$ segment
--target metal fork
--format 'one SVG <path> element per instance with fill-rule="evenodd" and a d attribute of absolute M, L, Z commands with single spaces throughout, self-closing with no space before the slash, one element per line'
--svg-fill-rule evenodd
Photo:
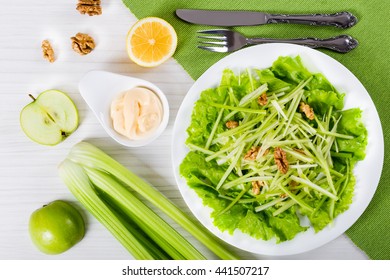
<path fill-rule="evenodd" d="M 233 52 L 246 46 L 267 43 L 289 43 L 302 45 L 314 48 L 325 48 L 342 53 L 346 53 L 357 47 L 358 41 L 348 35 L 342 35 L 325 39 L 313 38 L 276 39 L 272 38 L 247 38 L 238 32 L 226 29 L 217 29 L 213 30 L 208 30 L 199 31 L 197 32 L 202 35 L 198 36 L 199 39 L 211 39 L 214 41 L 200 41 L 198 48 L 215 52 Z"/>

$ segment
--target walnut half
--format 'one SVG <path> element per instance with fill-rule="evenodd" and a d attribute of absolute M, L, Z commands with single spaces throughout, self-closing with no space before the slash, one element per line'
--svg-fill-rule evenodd
<path fill-rule="evenodd" d="M 252 191 L 254 195 L 256 195 L 260 194 L 261 189 L 265 186 L 265 185 L 264 181 L 252 181 Z"/>
<path fill-rule="evenodd" d="M 309 120 L 314 120 L 315 117 L 313 109 L 307 104 L 303 102 L 300 102 L 300 106 L 299 107 L 300 111 L 304 113 Z"/>
<path fill-rule="evenodd" d="M 257 147 L 253 147 L 245 154 L 244 159 L 247 160 L 256 160 L 258 153 L 260 149 L 260 148 L 258 145 Z"/>
<path fill-rule="evenodd" d="M 95 47 L 95 43 L 93 38 L 87 34 L 82 33 L 78 33 L 73 37 L 71 37 L 72 43 L 72 47 L 74 51 L 82 55 L 85 55 L 91 52 Z"/>
<path fill-rule="evenodd" d="M 289 166 L 286 155 L 286 152 L 281 149 L 280 147 L 276 147 L 274 151 L 274 159 L 276 164 L 278 168 L 281 173 L 286 174 L 288 170 Z"/>
<path fill-rule="evenodd" d="M 253 147 L 244 155 L 244 159 L 247 160 L 256 160 L 259 152 L 262 147 L 260 146 L 255 146 L 257 147 Z M 262 156 L 265 156 L 269 153 L 269 149 L 267 149 L 263 151 Z"/>
<path fill-rule="evenodd" d="M 258 103 L 262 106 L 263 106 L 267 105 L 268 101 L 267 95 L 266 92 L 262 93 L 258 98 Z"/>
<path fill-rule="evenodd" d="M 228 129 L 232 129 L 238 127 L 239 123 L 238 122 L 233 120 L 228 120 L 230 121 L 227 121 L 225 125 Z"/>
<path fill-rule="evenodd" d="M 43 40 L 41 46 L 43 54 L 43 57 L 51 63 L 53 63 L 55 60 L 54 51 L 49 41 L 47 40 Z"/>
<path fill-rule="evenodd" d="M 89 16 L 100 15 L 102 14 L 101 1 L 99 0 L 79 0 L 79 1 L 76 8 L 80 13 L 81 14 L 88 14 Z"/>

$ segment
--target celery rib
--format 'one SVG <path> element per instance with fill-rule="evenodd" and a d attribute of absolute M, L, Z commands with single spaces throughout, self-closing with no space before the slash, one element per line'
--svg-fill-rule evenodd
<path fill-rule="evenodd" d="M 83 168 L 67 159 L 63 161 L 59 167 L 59 174 L 61 178 L 75 197 L 76 197 L 89 212 L 93 214 L 96 219 L 100 221 L 136 259 L 151 260 L 155 258 L 153 256 L 148 250 L 133 234 L 128 231 L 128 230 L 114 214 L 110 210 L 107 205 L 103 203 L 94 191 L 90 181 Z"/>
<path fill-rule="evenodd" d="M 106 173 L 93 169 L 87 168 L 86 170 L 87 174 L 96 188 L 104 192 L 114 203 L 118 208 L 133 219 L 138 221 L 137 223 L 141 228 L 143 230 L 153 237 L 153 240 L 162 248 L 174 259 L 181 260 L 181 259 L 196 260 L 206 259 L 199 251 L 198 251 L 185 239 L 175 230 L 141 201 L 132 194 L 126 187 L 119 183 Z"/>
<path fill-rule="evenodd" d="M 84 142 L 80 142 L 73 147 L 68 157 L 71 160 L 82 165 L 97 169 L 111 174 L 127 185 L 166 214 L 201 242 L 214 253 L 222 259 L 237 259 L 237 256 L 227 249 L 223 247 L 217 239 L 203 227 L 188 216 L 180 209 L 176 206 L 161 193 L 154 188 L 101 150 L 91 144 Z"/>

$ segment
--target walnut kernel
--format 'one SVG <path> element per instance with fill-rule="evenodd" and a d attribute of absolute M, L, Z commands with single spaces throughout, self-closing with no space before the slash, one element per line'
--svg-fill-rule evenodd
<path fill-rule="evenodd" d="M 260 149 L 260 148 L 258 145 L 257 147 L 253 147 L 245 154 L 244 159 L 247 160 L 255 160 L 257 157 L 258 153 Z"/>
<path fill-rule="evenodd" d="M 263 106 L 267 105 L 268 101 L 267 95 L 265 92 L 261 94 L 258 99 L 258 103 L 262 106 Z"/>
<path fill-rule="evenodd" d="M 286 156 L 286 153 L 280 147 L 276 147 L 274 151 L 274 159 L 276 164 L 278 168 L 281 173 L 286 174 L 288 170 L 289 166 Z"/>
<path fill-rule="evenodd" d="M 254 195 L 256 195 L 260 194 L 261 188 L 265 185 L 263 181 L 252 181 L 252 191 Z"/>
<path fill-rule="evenodd" d="M 47 40 L 43 40 L 41 46 L 43 53 L 43 57 L 51 63 L 53 63 L 55 60 L 54 51 L 49 41 Z"/>
<path fill-rule="evenodd" d="M 247 160 L 256 160 L 257 157 L 259 152 L 260 152 L 261 148 L 260 146 L 256 146 L 258 147 L 253 147 L 245 154 L 244 159 Z M 265 149 L 267 150 L 264 150 L 262 156 L 266 156 L 269 152 L 269 149 Z"/>
<path fill-rule="evenodd" d="M 89 16 L 100 15 L 102 14 L 101 1 L 99 0 L 79 0 L 79 1 L 76 8 L 80 13 L 81 14 L 88 14 Z"/>
<path fill-rule="evenodd" d="M 82 33 L 78 33 L 73 37 L 71 37 L 72 43 L 72 47 L 74 51 L 82 55 L 85 55 L 91 52 L 95 47 L 95 43 L 93 38 L 87 34 Z"/>
<path fill-rule="evenodd" d="M 313 109 L 307 104 L 303 102 L 301 102 L 299 107 L 300 111 L 304 113 L 309 120 L 314 120 L 314 118 L 315 118 Z"/>
<path fill-rule="evenodd" d="M 228 129 L 232 129 L 238 127 L 239 123 L 237 121 L 229 120 L 231 121 L 227 121 L 226 124 L 225 124 Z"/>

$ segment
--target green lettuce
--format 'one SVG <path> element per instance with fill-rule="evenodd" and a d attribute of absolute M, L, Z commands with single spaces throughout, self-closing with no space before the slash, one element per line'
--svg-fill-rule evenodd
<path fill-rule="evenodd" d="M 285 81 L 295 84 L 297 84 L 304 80 L 306 80 L 313 75 L 307 70 L 303 64 L 300 57 L 292 58 L 294 57 L 285 56 L 287 57 L 280 57 L 272 64 L 271 70 L 275 75 L 277 77 Z"/>
<path fill-rule="evenodd" d="M 344 105 L 344 94 L 340 94 L 334 91 L 327 91 L 320 89 L 312 89 L 314 90 L 306 91 L 305 94 L 307 103 L 315 110 L 313 111 L 322 115 L 326 113 L 330 108 L 330 107 L 334 107 L 334 109 L 339 110 L 343 109 Z"/>
<path fill-rule="evenodd" d="M 284 81 L 276 77 L 274 73 L 269 69 L 266 69 L 262 70 L 256 70 L 257 75 L 259 76 L 259 80 L 261 84 L 267 84 L 269 89 L 269 91 L 277 91 L 285 88 L 290 89 L 292 88 L 292 84 Z"/>
<path fill-rule="evenodd" d="M 274 76 L 284 81 L 293 84 L 298 84 L 303 81 L 312 78 L 306 86 L 306 89 L 311 90 L 317 89 L 318 90 L 331 91 L 335 91 L 335 89 L 322 73 L 314 73 L 309 72 L 302 62 L 301 58 L 298 56 L 294 58 L 286 56 L 288 57 L 280 57 L 274 62 L 272 66 L 269 70 L 274 74 Z"/>
<path fill-rule="evenodd" d="M 210 135 L 213 126 L 217 118 L 219 110 L 215 107 L 207 105 L 212 102 L 219 103 L 223 104 L 226 97 L 226 89 L 220 88 L 214 89 L 208 89 L 202 92 L 199 101 L 195 105 L 192 112 L 192 120 L 190 125 L 187 129 L 188 136 L 187 143 L 191 143 L 197 145 L 201 145 L 205 143 Z M 220 127 L 219 126 L 218 130 L 220 131 L 224 128 Z"/>
<path fill-rule="evenodd" d="M 367 144 L 367 130 L 362 121 L 362 111 L 358 108 L 354 108 L 339 112 L 341 113 L 341 118 L 338 127 L 338 132 L 344 134 L 350 135 L 355 137 L 352 139 L 337 139 L 338 146 L 340 151 L 344 152 L 348 152 L 353 154 L 353 160 L 361 160 L 365 158 L 365 151 Z"/>

